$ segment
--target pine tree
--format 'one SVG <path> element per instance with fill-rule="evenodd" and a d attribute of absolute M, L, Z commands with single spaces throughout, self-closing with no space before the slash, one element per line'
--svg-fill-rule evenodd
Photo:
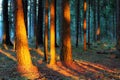
<path fill-rule="evenodd" d="M 21 75 L 26 77 L 30 79 L 34 79 L 39 77 L 39 75 L 37 67 L 32 64 L 30 53 L 28 47 L 28 42 L 26 32 L 25 26 L 24 17 L 23 9 L 22 0 L 16 0 L 17 4 L 16 19 L 16 23 L 15 32 L 16 36 L 15 41 L 16 48 L 17 58 L 18 65 L 17 66 L 18 71 Z"/>
<path fill-rule="evenodd" d="M 86 31 L 87 25 L 86 20 L 86 16 L 87 4 L 86 0 L 84 0 L 84 16 L 83 27 L 84 37 L 84 41 L 83 50 L 86 51 L 87 50 L 86 41 Z"/>
<path fill-rule="evenodd" d="M 60 58 L 62 62 L 66 64 L 70 64 L 72 61 L 72 51 L 71 44 L 70 29 L 70 9 L 69 0 L 62 0 L 62 11 L 63 9 L 62 14 L 62 19 L 61 34 L 61 51 Z"/>
<path fill-rule="evenodd" d="M 50 9 L 50 18 L 51 16 L 50 21 L 50 53 L 51 57 L 50 61 L 50 65 L 52 65 L 56 64 L 56 56 L 55 43 L 55 0 L 51 0 Z"/>

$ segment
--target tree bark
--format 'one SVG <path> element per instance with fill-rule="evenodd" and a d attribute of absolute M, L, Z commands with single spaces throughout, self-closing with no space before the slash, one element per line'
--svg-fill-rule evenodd
<path fill-rule="evenodd" d="M 45 62 L 48 62 L 48 0 L 46 0 L 45 3 L 45 24 L 44 37 L 44 58 Z"/>
<path fill-rule="evenodd" d="M 70 64 L 72 61 L 72 53 L 71 44 L 70 29 L 70 9 L 69 0 L 62 0 L 62 11 L 63 9 L 62 14 L 62 19 L 61 34 L 61 50 L 60 59 L 63 63 L 68 64 Z"/>
<path fill-rule="evenodd" d="M 86 20 L 86 15 L 87 5 L 86 0 L 84 0 L 84 18 L 83 27 L 84 37 L 84 41 L 83 50 L 86 51 L 87 50 L 86 41 L 86 30 L 87 26 L 85 25 L 87 25 Z"/>
<path fill-rule="evenodd" d="M 57 23 L 57 21 L 56 23 L 57 19 L 57 4 L 56 6 L 57 1 L 56 3 L 57 0 L 55 0 L 55 47 L 59 47 L 57 43 L 57 25 L 56 27 Z"/>
<path fill-rule="evenodd" d="M 117 33 L 116 31 L 117 35 L 117 48 L 120 52 L 120 1 L 118 0 L 117 1 Z"/>
<path fill-rule="evenodd" d="M 36 43 L 37 47 L 39 45 L 43 45 L 43 0 L 39 0 L 38 11 L 38 18 L 37 31 L 37 37 L 36 35 L 37 39 L 37 45 Z"/>
<path fill-rule="evenodd" d="M 100 41 L 100 0 L 98 0 L 97 3 L 98 7 L 97 5 L 98 10 L 97 8 L 97 13 L 98 15 L 97 16 L 98 22 L 97 33 L 96 31 L 97 37 L 97 41 Z"/>
<path fill-rule="evenodd" d="M 56 64 L 56 56 L 55 43 L 55 0 L 51 0 L 50 9 L 50 53 L 51 57 L 50 61 L 50 65 L 52 65 Z"/>
<path fill-rule="evenodd" d="M 79 17 L 80 13 L 80 0 L 77 0 L 77 7 L 76 14 L 77 20 L 76 33 L 76 47 L 78 47 L 79 43 L 79 30 L 80 22 L 79 24 L 80 20 L 80 15 Z"/>
<path fill-rule="evenodd" d="M 93 36 L 93 40 L 96 41 L 96 0 L 94 0 L 94 25 L 93 32 L 94 30 Z"/>
<path fill-rule="evenodd" d="M 13 45 L 10 40 L 10 34 L 9 29 L 10 27 L 9 26 L 8 13 L 8 0 L 3 0 L 3 14 L 4 28 L 4 32 L 3 41 L 3 45 L 7 50 L 7 44 L 9 46 L 13 46 Z"/>
<path fill-rule="evenodd" d="M 88 5 L 89 3 L 89 7 L 88 18 L 88 48 L 90 48 L 90 0 L 89 1 Z"/>
<path fill-rule="evenodd" d="M 17 67 L 18 71 L 21 75 L 26 77 L 30 79 L 34 79 L 39 77 L 39 75 L 37 67 L 35 67 L 32 63 L 30 53 L 28 47 L 28 41 L 26 33 L 25 25 L 24 16 L 23 9 L 22 0 L 16 0 L 17 4 L 16 19 L 16 23 L 15 32 L 16 36 L 15 41 L 16 48 L 17 58 L 18 65 Z"/>
<path fill-rule="evenodd" d="M 28 36 L 28 28 L 27 23 L 27 19 L 28 7 L 27 9 L 28 5 L 28 1 L 26 0 L 22 0 L 24 13 L 25 18 L 24 16 L 25 25 L 27 34 Z"/>
<path fill-rule="evenodd" d="M 115 36 L 116 34 L 115 29 L 116 31 L 115 20 L 115 12 L 113 12 L 113 40 L 115 40 Z"/>

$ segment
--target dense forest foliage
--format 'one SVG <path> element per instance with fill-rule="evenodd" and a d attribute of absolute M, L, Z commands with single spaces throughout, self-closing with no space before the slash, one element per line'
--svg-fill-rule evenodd
<path fill-rule="evenodd" d="M 19 80 L 23 79 L 52 80 L 82 80 L 80 79 L 87 80 L 119 80 L 120 69 L 120 65 L 118 65 L 120 60 L 120 20 L 120 0 L 0 0 L 0 62 L 1 60 L 0 67 L 0 79 L 4 79 L 6 80 L 11 79 L 15 79 Z M 8 73 L 5 77 L 5 75 L 8 71 Z"/>

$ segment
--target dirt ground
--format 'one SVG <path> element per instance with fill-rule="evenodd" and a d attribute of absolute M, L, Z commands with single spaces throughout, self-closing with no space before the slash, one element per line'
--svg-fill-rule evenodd
<path fill-rule="evenodd" d="M 72 46 L 73 54 L 73 63 L 67 65 L 63 64 L 59 61 L 59 49 L 57 49 L 57 53 L 58 55 L 57 60 L 57 64 L 55 65 L 50 66 L 50 65 L 44 62 L 43 61 L 43 53 L 40 49 L 38 50 L 31 48 L 30 50 L 33 62 L 33 64 L 37 66 L 39 70 L 41 77 L 36 80 L 44 80 L 45 77 L 46 79 L 47 80 L 120 80 L 120 56 L 119 51 L 116 50 L 114 44 L 109 45 L 105 43 L 99 44 L 99 48 L 97 43 L 91 46 L 91 48 L 86 51 L 87 52 L 82 51 L 82 47 L 77 48 L 73 47 Z M 11 49 L 7 50 L 6 50 L 2 48 L 0 50 L 0 80 L 27 80 L 27 78 L 21 77 L 20 78 L 20 74 L 16 71 L 16 67 L 17 63 L 16 60 L 16 56 L 15 51 Z"/>

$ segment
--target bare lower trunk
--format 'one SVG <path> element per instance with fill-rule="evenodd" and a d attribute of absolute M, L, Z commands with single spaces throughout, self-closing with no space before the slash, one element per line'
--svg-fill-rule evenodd
<path fill-rule="evenodd" d="M 71 43 L 70 30 L 70 9 L 69 0 L 62 0 L 62 10 L 63 8 L 62 15 L 63 15 L 62 19 L 63 19 L 61 28 L 62 32 L 61 30 L 62 34 L 61 32 L 61 39 L 62 37 L 61 42 L 61 51 L 60 58 L 62 62 L 68 64 L 72 62 L 72 54 Z"/>
<path fill-rule="evenodd" d="M 51 57 L 50 62 L 51 65 L 56 64 L 56 56 L 55 43 L 55 0 L 52 0 L 51 2 L 50 9 L 50 13 L 51 17 L 50 22 L 51 20 L 50 29 L 50 53 Z"/>
<path fill-rule="evenodd" d="M 76 12 L 77 16 L 77 20 L 76 33 L 76 47 L 78 47 L 79 43 L 79 28 L 80 22 L 79 24 L 80 20 L 80 15 L 79 17 L 80 13 L 80 0 L 77 0 L 77 8 Z"/>
<path fill-rule="evenodd" d="M 3 40 L 3 44 L 5 48 L 6 49 L 7 49 L 7 45 L 12 46 L 13 46 L 13 45 L 10 40 L 9 26 L 8 15 L 8 0 L 4 0 L 3 3 L 3 13 L 4 27 L 4 33 Z"/>
<path fill-rule="evenodd" d="M 117 48 L 120 52 L 120 1 L 118 0 L 117 1 L 117 33 L 116 31 L 117 35 Z"/>
<path fill-rule="evenodd" d="M 48 0 L 46 0 L 45 3 L 46 4 L 45 7 L 45 25 L 44 38 L 44 59 L 47 63 L 48 61 Z"/>
<path fill-rule="evenodd" d="M 98 20 L 98 25 L 96 35 L 97 33 L 97 41 L 100 41 L 100 31 L 101 33 L 100 28 L 100 0 L 98 0 L 98 3 L 97 1 L 98 6 L 96 7 L 98 7 L 97 11 L 98 15 L 97 14 Z"/>
<path fill-rule="evenodd" d="M 37 27 L 37 31 L 36 31 L 37 33 L 36 38 L 37 36 L 36 41 L 37 39 L 36 46 L 37 47 L 41 45 L 43 45 L 43 0 L 38 0 L 39 3 L 38 8 L 38 20 L 37 24 L 38 22 Z"/>
<path fill-rule="evenodd" d="M 88 48 L 90 48 L 90 0 L 89 1 L 89 6 L 88 19 Z"/>
<path fill-rule="evenodd" d="M 15 43 L 16 47 L 17 59 L 18 64 L 17 69 L 18 67 L 18 72 L 20 72 L 22 76 L 24 76 L 28 78 L 33 79 L 39 77 L 37 66 L 36 68 L 32 63 L 30 53 L 28 47 L 28 42 L 26 32 L 24 20 L 23 8 L 22 4 L 22 0 L 16 0 L 17 4 L 18 9 L 17 7 L 16 22 L 15 32 L 16 36 Z"/>
<path fill-rule="evenodd" d="M 84 41 L 83 50 L 86 51 L 87 50 L 86 39 L 86 30 L 87 26 L 85 25 L 87 25 L 86 20 L 86 15 L 87 5 L 86 0 L 84 0 L 84 18 L 83 27 L 84 37 Z"/>

